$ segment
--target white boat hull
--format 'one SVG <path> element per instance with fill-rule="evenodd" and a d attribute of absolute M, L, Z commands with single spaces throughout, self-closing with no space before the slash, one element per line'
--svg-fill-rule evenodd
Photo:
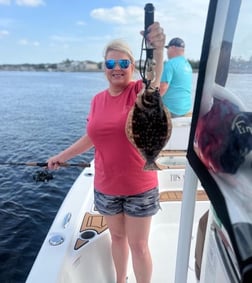
<path fill-rule="evenodd" d="M 27 279 L 26 283 L 85 283 L 99 283 L 103 282 L 111 283 L 115 282 L 115 276 L 110 247 L 110 236 L 103 217 L 95 210 L 93 202 L 93 184 L 94 168 L 92 162 L 91 167 L 84 170 L 76 180 L 59 210 Z M 171 169 L 163 170 L 159 172 L 159 185 L 160 191 L 161 209 L 153 219 L 150 237 L 150 247 L 153 259 L 153 278 L 152 282 L 156 283 L 169 282 L 174 282 L 175 266 L 175 261 L 177 250 L 177 246 L 183 185 L 185 169 L 177 169 L 176 164 L 177 160 L 175 154 L 170 156 L 166 154 L 167 162 L 172 164 Z M 202 200 L 197 202 L 195 213 L 195 224 L 192 237 L 192 255 L 189 268 L 189 273 L 190 283 L 196 282 L 194 271 L 194 248 L 196 236 L 196 228 L 200 216 L 209 208 L 209 203 L 203 191 L 199 190 L 198 197 Z M 128 277 L 129 277 L 128 283 L 135 282 L 134 274 L 132 269 L 132 265 L 129 263 Z M 177 131 L 175 126 L 172 135 L 183 141 L 179 136 L 181 131 Z M 167 154 L 169 149 L 170 145 L 165 148 Z M 185 157 L 178 156 L 180 161 Z M 190 118 L 187 118 L 188 122 L 190 127 Z M 183 128 L 185 123 L 180 124 Z"/>

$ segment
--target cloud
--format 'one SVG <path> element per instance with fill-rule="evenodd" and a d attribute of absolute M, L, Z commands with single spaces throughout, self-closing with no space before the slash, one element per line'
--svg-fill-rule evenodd
<path fill-rule="evenodd" d="M 32 41 L 32 45 L 36 47 L 41 45 L 40 44 L 38 41 L 34 41 L 33 43 Z"/>
<path fill-rule="evenodd" d="M 20 39 L 18 42 L 19 45 L 28 45 L 28 40 L 24 39 Z"/>
<path fill-rule="evenodd" d="M 189 1 L 185 0 L 176 1 L 172 0 L 154 0 L 153 4 L 155 8 L 154 17 L 154 21 L 159 21 L 166 35 L 166 41 L 177 36 L 182 37 L 186 42 L 187 49 L 186 50 L 190 58 L 199 58 L 200 56 L 201 46 L 206 18 L 207 13 L 208 3 L 201 0 L 193 0 Z M 109 29 L 109 35 L 113 38 L 121 38 L 127 41 L 129 41 L 135 54 L 139 53 L 139 45 L 141 41 L 141 37 L 139 37 L 139 31 L 144 28 L 144 5 L 139 5 L 133 0 L 122 0 L 128 6 L 115 6 L 110 8 L 100 7 L 91 11 L 90 15 L 93 19 L 104 23 L 104 31 L 105 29 L 105 25 L 113 24 Z"/>
<path fill-rule="evenodd" d="M 37 47 L 41 45 L 40 44 L 38 41 L 34 41 L 32 42 L 26 39 L 21 39 L 18 41 L 18 45 L 27 46 L 33 46 Z"/>
<path fill-rule="evenodd" d="M 0 5 L 10 5 L 11 4 L 11 0 L 0 0 Z"/>
<path fill-rule="evenodd" d="M 16 4 L 20 6 L 30 6 L 34 7 L 42 5 L 45 5 L 45 2 L 42 0 L 16 0 Z"/>
<path fill-rule="evenodd" d="M 4 37 L 9 35 L 9 31 L 5 30 L 0 30 L 0 39 Z"/>
<path fill-rule="evenodd" d="M 131 23 L 131 24 L 137 21 L 138 22 L 142 20 L 143 12 L 141 8 L 136 6 L 131 6 L 125 7 L 119 6 L 115 6 L 111 8 L 101 8 L 95 9 L 91 11 L 91 17 L 98 20 L 111 23 L 123 24 L 127 24 Z"/>
<path fill-rule="evenodd" d="M 35 6 L 45 5 L 45 2 L 42 0 L 17 0 L 15 1 L 18 6 L 28 6 L 37 7 Z M 0 5 L 11 5 L 12 0 L 0 0 Z"/>
<path fill-rule="evenodd" d="M 64 43 L 79 42 L 84 42 L 85 40 L 83 38 L 70 36 L 53 35 L 52 35 L 51 37 L 50 37 L 52 41 L 57 42 Z"/>
<path fill-rule="evenodd" d="M 87 25 L 86 22 L 80 20 L 76 22 L 76 25 L 80 26 L 84 26 Z"/>

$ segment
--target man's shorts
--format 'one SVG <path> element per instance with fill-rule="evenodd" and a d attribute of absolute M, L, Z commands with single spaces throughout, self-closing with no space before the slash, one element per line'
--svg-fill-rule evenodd
<path fill-rule="evenodd" d="M 150 190 L 140 194 L 128 196 L 112 195 L 108 195 L 101 193 L 94 189 L 94 201 L 96 209 L 103 215 L 107 215 L 112 216 L 120 213 L 124 213 L 130 216 L 137 217 L 146 217 L 150 216 L 155 215 L 160 208 L 159 199 L 159 192 L 158 188 L 154 188 Z"/>

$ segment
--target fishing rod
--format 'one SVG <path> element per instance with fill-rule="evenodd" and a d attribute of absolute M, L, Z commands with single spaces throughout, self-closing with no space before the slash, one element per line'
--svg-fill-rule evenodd
<path fill-rule="evenodd" d="M 148 28 L 150 25 L 154 23 L 154 8 L 153 4 L 149 3 L 150 4 L 146 4 L 145 9 L 145 38 L 148 33 Z M 146 59 L 150 61 L 148 62 L 150 66 L 149 65 L 150 69 L 152 67 L 153 53 L 153 48 L 150 43 L 146 40 Z"/>
<path fill-rule="evenodd" d="M 144 10 L 145 10 L 144 27 L 144 36 L 142 41 L 142 45 L 140 58 L 139 62 L 140 62 L 139 68 L 141 77 L 146 86 L 146 90 L 148 88 L 150 84 L 155 78 L 155 61 L 153 57 L 153 53 L 154 49 L 148 41 L 147 38 L 148 31 L 148 27 L 154 23 L 154 8 L 153 4 L 149 3 L 147 5 L 146 3 Z M 143 51 L 146 51 L 146 58 L 142 64 L 142 61 Z M 148 74 L 146 78 L 146 73 Z"/>
<path fill-rule="evenodd" d="M 0 162 L 0 165 L 9 166 L 32 166 L 43 167 L 43 170 L 36 171 L 33 175 L 33 180 L 35 180 L 37 182 L 47 182 L 53 179 L 53 175 L 52 173 L 47 171 L 46 168 L 48 167 L 48 163 L 46 162 Z M 61 167 L 80 167 L 84 168 L 92 166 L 89 164 L 91 163 L 86 163 L 82 162 L 84 163 L 59 163 L 57 164 Z"/>
<path fill-rule="evenodd" d="M 30 166 L 47 167 L 48 165 L 48 163 L 46 162 L 25 162 L 27 163 L 21 162 L 0 162 L 0 165 L 13 166 Z M 84 168 L 92 166 L 89 164 L 91 163 L 86 163 L 82 162 L 84 163 L 59 163 L 58 165 L 61 167 L 80 167 Z"/>

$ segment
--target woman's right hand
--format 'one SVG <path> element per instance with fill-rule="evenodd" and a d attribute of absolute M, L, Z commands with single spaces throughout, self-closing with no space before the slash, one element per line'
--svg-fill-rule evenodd
<path fill-rule="evenodd" d="M 57 169 L 61 166 L 59 165 L 65 162 L 65 161 L 61 156 L 60 154 L 53 156 L 48 159 L 47 161 L 47 165 L 48 169 L 53 170 Z"/>
<path fill-rule="evenodd" d="M 86 151 L 92 147 L 93 145 L 90 139 L 86 133 L 85 135 L 80 138 L 74 143 L 70 146 L 56 155 L 51 157 L 47 160 L 48 166 L 47 164 L 48 169 L 52 170 L 57 169 L 61 166 L 59 165 L 74 157 L 75 156 L 80 154 Z"/>

